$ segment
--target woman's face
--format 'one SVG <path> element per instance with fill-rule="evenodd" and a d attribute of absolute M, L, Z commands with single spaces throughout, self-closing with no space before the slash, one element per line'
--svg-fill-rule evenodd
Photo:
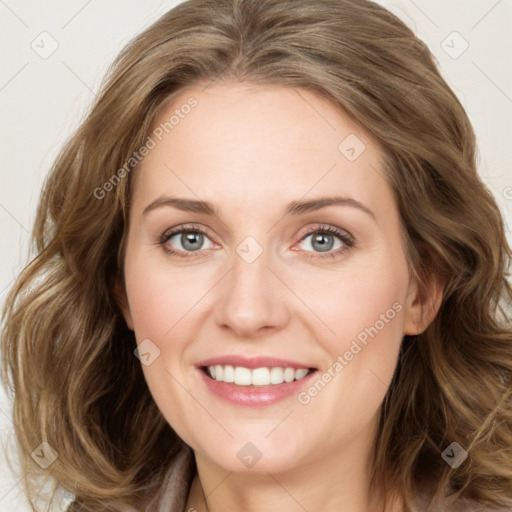
<path fill-rule="evenodd" d="M 156 403 L 171 426 L 201 459 L 230 471 L 280 471 L 343 454 L 352 457 L 366 456 L 376 432 L 378 413 L 396 366 L 403 334 L 416 334 L 418 311 L 416 284 L 410 280 L 395 201 L 383 174 L 381 149 L 367 132 L 313 93 L 281 87 L 232 84 L 189 88 L 173 99 L 155 122 L 144 160 L 136 171 L 124 266 L 127 301 L 122 309 L 128 324 L 135 332 L 145 377 Z M 213 366 L 217 381 L 205 374 Z"/>

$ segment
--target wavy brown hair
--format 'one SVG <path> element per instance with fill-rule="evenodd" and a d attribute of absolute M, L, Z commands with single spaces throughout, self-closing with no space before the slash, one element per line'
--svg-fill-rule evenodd
<path fill-rule="evenodd" d="M 476 172 L 474 131 L 462 106 L 439 72 L 429 50 L 402 21 L 377 4 L 364 0 L 189 0 L 175 7 L 135 39 L 117 57 L 88 116 L 62 150 L 44 185 L 33 233 L 35 255 L 18 278 L 7 299 L 3 315 L 2 356 L 4 383 L 12 393 L 14 423 L 25 486 L 35 508 L 35 483 L 49 478 L 76 495 L 76 503 L 95 511 L 121 511 L 128 504 L 143 510 L 148 498 L 161 492 L 169 468 L 184 446 L 155 405 L 134 352 L 136 345 L 133 333 L 128 330 L 116 305 L 115 284 L 123 279 L 123 250 L 134 170 L 119 171 L 134 152 L 145 143 L 152 124 L 168 97 L 192 85 L 234 81 L 308 89 L 324 98 L 371 133 L 384 149 L 386 175 L 398 204 L 411 271 L 421 280 L 436 272 L 444 281 L 443 301 L 435 319 L 423 334 L 404 338 L 395 375 L 383 404 L 372 481 L 375 486 L 399 490 L 406 498 L 408 510 L 427 510 L 415 501 L 421 489 L 431 501 L 471 499 L 487 509 L 512 509 L 512 328 L 506 306 L 512 300 L 512 291 L 507 279 L 511 255 L 497 203 Z M 46 470 L 39 469 L 29 454 L 44 440 L 58 452 L 58 459 Z M 468 459 L 455 470 L 440 455 L 454 441 L 469 452 Z"/>

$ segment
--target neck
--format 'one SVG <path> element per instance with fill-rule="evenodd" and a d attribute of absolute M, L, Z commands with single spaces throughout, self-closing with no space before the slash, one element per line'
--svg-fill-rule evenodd
<path fill-rule="evenodd" d="M 340 448 L 338 452 L 310 458 L 304 463 L 285 471 L 272 472 L 271 468 L 241 472 L 226 471 L 205 457 L 195 454 L 197 473 L 193 481 L 185 512 L 237 512 L 241 510 L 248 512 L 271 512 L 315 510 L 326 512 L 368 512 L 369 510 L 381 512 L 403 512 L 402 502 L 398 499 L 392 501 L 381 491 L 370 492 L 370 473 L 372 449 L 373 444 L 368 442 L 368 437 L 362 434 L 359 438 Z"/>

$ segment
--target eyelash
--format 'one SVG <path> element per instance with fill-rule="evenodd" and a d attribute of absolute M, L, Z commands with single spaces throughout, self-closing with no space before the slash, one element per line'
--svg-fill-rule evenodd
<path fill-rule="evenodd" d="M 334 251 L 330 251 L 323 254 L 319 252 L 309 251 L 304 251 L 307 258 L 335 258 L 355 246 L 355 239 L 345 231 L 328 225 L 319 225 L 313 229 L 309 230 L 300 238 L 299 242 L 302 242 L 304 239 L 313 234 L 327 234 L 335 236 L 342 242 L 344 246 Z M 197 257 L 192 255 L 196 252 L 201 251 L 178 251 L 170 248 L 166 244 L 173 236 L 187 232 L 198 233 L 208 237 L 208 234 L 202 229 L 193 225 L 184 225 L 164 233 L 158 238 L 158 243 L 167 254 L 181 258 L 186 258 Z"/>

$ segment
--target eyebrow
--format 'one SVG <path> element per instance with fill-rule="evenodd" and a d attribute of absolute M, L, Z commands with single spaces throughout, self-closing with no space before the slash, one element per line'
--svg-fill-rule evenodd
<path fill-rule="evenodd" d="M 348 206 L 356 208 L 364 212 L 376 220 L 376 216 L 371 209 L 355 199 L 347 197 L 325 197 L 308 200 L 301 200 L 293 201 L 286 206 L 285 215 L 299 215 L 305 213 L 319 210 L 327 207 L 336 205 L 341 206 Z M 183 211 L 190 212 L 200 213 L 213 216 L 219 216 L 218 210 L 210 203 L 205 201 L 182 198 L 171 196 L 160 196 L 143 209 L 143 216 L 158 208 L 165 207 L 174 207 Z"/>

